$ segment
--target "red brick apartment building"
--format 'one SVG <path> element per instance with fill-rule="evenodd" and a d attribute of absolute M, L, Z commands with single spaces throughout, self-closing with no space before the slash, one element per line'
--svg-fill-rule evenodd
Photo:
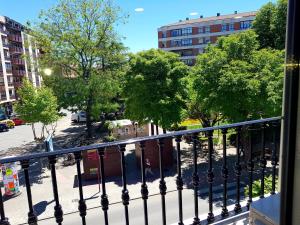
<path fill-rule="evenodd" d="M 185 18 L 186 20 L 163 26 L 158 29 L 158 47 L 163 50 L 178 53 L 180 56 L 182 61 L 189 65 L 194 65 L 196 56 L 204 52 L 206 47 L 209 43 L 214 44 L 220 36 L 227 36 L 231 34 L 243 31 L 250 28 L 252 23 L 256 16 L 256 12 L 237 13 L 235 10 L 234 14 L 224 15 L 217 14 L 217 16 L 204 18 L 201 15 L 200 18 L 194 19 Z"/>

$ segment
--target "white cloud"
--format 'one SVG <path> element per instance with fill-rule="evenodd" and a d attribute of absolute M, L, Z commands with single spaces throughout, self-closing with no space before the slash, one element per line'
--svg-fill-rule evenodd
<path fill-rule="evenodd" d="M 135 12 L 144 12 L 144 8 L 137 8 L 136 7 Z"/>
<path fill-rule="evenodd" d="M 199 15 L 198 14 L 198 12 L 192 12 L 188 15 L 193 16 Z"/>

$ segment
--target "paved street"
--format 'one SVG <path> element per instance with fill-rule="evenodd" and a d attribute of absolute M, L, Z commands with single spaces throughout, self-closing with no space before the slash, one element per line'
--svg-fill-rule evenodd
<path fill-rule="evenodd" d="M 17 126 L 13 129 L 11 129 L 7 132 L 0 132 L 0 151 L 6 150 L 10 148 L 20 147 L 21 146 L 25 144 L 27 144 L 34 141 L 32 130 L 30 125 L 20 125 L 22 126 Z M 58 135 L 63 134 L 67 134 L 70 129 L 77 127 L 77 125 L 72 124 L 71 121 L 71 113 L 67 111 L 63 111 L 68 115 L 63 117 L 57 122 L 57 126 L 55 134 Z M 40 123 L 35 124 L 36 130 L 36 134 L 40 136 L 41 129 L 42 127 Z"/>
<path fill-rule="evenodd" d="M 161 203 L 161 198 L 159 194 L 154 196 L 150 197 L 148 201 L 149 225 L 155 225 L 162 224 Z M 166 200 L 167 224 L 177 223 L 178 219 L 178 201 L 177 192 L 176 191 L 166 194 Z M 136 200 L 130 201 L 129 208 L 130 224 L 137 225 L 144 224 L 144 217 L 143 202 L 141 198 Z M 114 225 L 125 225 L 124 207 L 121 202 L 110 206 L 108 213 L 109 220 L 109 224 Z M 185 219 L 193 217 L 194 208 L 193 201 L 193 190 L 184 190 L 183 195 L 184 217 Z M 94 225 L 103 224 L 104 220 L 102 208 L 98 208 L 87 211 L 87 224 Z M 74 214 L 71 214 L 64 217 L 63 225 L 77 225 L 81 224 L 81 219 L 78 213 Z M 207 201 L 199 198 L 199 213 L 202 214 L 207 213 L 208 207 Z M 50 225 L 55 224 L 55 219 L 47 220 L 38 223 L 41 225 Z"/>

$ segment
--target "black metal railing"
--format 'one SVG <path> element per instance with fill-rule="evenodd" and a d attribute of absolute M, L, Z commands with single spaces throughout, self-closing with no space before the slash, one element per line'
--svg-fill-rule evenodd
<path fill-rule="evenodd" d="M 272 192 L 269 194 L 274 194 L 278 159 L 278 142 L 279 138 L 278 133 L 280 127 L 281 121 L 280 117 L 256 120 L 226 125 L 190 130 L 178 131 L 156 136 L 143 137 L 113 142 L 66 149 L 50 152 L 44 152 L 14 157 L 4 158 L 0 159 L 1 164 L 16 162 L 20 162 L 24 175 L 27 194 L 28 206 L 28 224 L 37 224 L 38 218 L 34 211 L 32 200 L 32 195 L 30 183 L 30 163 L 37 159 L 44 158 L 48 159 L 49 166 L 51 173 L 54 202 L 54 215 L 57 224 L 62 224 L 63 220 L 63 210 L 59 200 L 59 192 L 56 174 L 56 168 L 57 158 L 65 154 L 73 153 L 75 156 L 78 180 L 79 201 L 78 206 L 79 213 L 83 225 L 86 225 L 86 217 L 88 216 L 87 207 L 83 194 L 81 170 L 81 165 L 82 153 L 86 151 L 96 149 L 98 150 L 102 190 L 101 197 L 101 206 L 104 213 L 104 224 L 109 225 L 109 219 L 108 215 L 109 205 L 109 201 L 106 189 L 105 165 L 106 161 L 105 154 L 107 148 L 117 146 L 119 150 L 121 161 L 120 165 L 122 173 L 122 187 L 121 200 L 124 206 L 125 225 L 130 225 L 129 210 L 130 199 L 127 187 L 127 173 L 125 153 L 127 144 L 138 144 L 141 151 L 141 200 L 143 201 L 144 215 L 144 224 L 148 225 L 148 194 L 149 194 L 145 172 L 146 168 L 145 159 L 145 147 L 147 142 L 156 140 L 158 145 L 159 167 L 159 187 L 161 198 L 162 224 L 167 225 L 166 203 L 167 185 L 165 180 L 164 165 L 165 164 L 163 154 L 166 146 L 164 140 L 169 139 L 175 140 L 176 160 L 177 161 L 176 168 L 177 172 L 176 183 L 178 195 L 178 225 L 184 225 L 183 204 L 183 197 L 182 193 L 184 186 L 182 171 L 182 151 L 181 144 L 184 137 L 192 137 L 192 161 L 193 173 L 190 179 L 194 193 L 194 215 L 193 224 L 200 224 L 199 209 L 198 201 L 200 185 L 199 180 L 199 166 L 198 160 L 200 152 L 204 147 L 199 140 L 199 135 L 203 135 L 207 141 L 208 156 L 207 161 L 208 211 L 207 222 L 209 223 L 214 221 L 216 217 L 214 213 L 214 195 L 213 186 L 216 176 L 214 169 L 214 144 L 213 135 L 215 130 L 220 130 L 222 134 L 222 160 L 221 175 L 223 187 L 222 206 L 221 217 L 225 218 L 229 216 L 228 207 L 228 193 L 227 189 L 228 179 L 230 173 L 234 174 L 236 183 L 235 202 L 234 212 L 237 214 L 242 211 L 241 200 L 241 176 L 242 172 L 248 172 L 248 179 L 249 195 L 246 196 L 248 209 L 253 199 L 252 192 L 252 184 L 255 178 L 253 174 L 255 170 L 259 171 L 259 178 L 261 181 L 261 188 L 260 197 L 264 198 L 264 180 L 266 175 L 267 159 L 271 159 Z M 236 148 L 235 163 L 233 168 L 228 167 L 227 154 L 227 143 L 229 131 L 234 131 L 236 135 L 234 147 Z M 9 219 L 6 218 L 1 190 L 0 191 L 0 225 L 4 224 L 9 225 Z M 255 166 L 255 162 L 259 162 L 259 167 Z M 266 156 L 267 149 L 270 157 Z M 255 144 L 259 142 L 259 147 Z M 268 143 L 270 147 L 266 149 Z"/>

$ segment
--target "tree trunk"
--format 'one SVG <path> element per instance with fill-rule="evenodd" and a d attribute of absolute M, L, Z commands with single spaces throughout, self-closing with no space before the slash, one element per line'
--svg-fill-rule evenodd
<path fill-rule="evenodd" d="M 166 130 L 167 129 L 163 128 L 163 134 L 166 134 Z"/>
<path fill-rule="evenodd" d="M 156 135 L 159 135 L 159 128 L 157 124 L 156 125 Z"/>
<path fill-rule="evenodd" d="M 86 114 L 86 121 L 87 133 L 87 137 L 90 138 L 92 137 L 92 127 L 91 114 L 92 102 L 92 98 L 90 93 L 87 101 Z"/>
<path fill-rule="evenodd" d="M 37 139 L 35 130 L 34 123 L 31 124 L 31 125 L 33 133 L 34 139 L 35 141 Z"/>
<path fill-rule="evenodd" d="M 150 124 L 151 128 L 151 136 L 154 136 L 154 124 L 152 123 Z"/>

